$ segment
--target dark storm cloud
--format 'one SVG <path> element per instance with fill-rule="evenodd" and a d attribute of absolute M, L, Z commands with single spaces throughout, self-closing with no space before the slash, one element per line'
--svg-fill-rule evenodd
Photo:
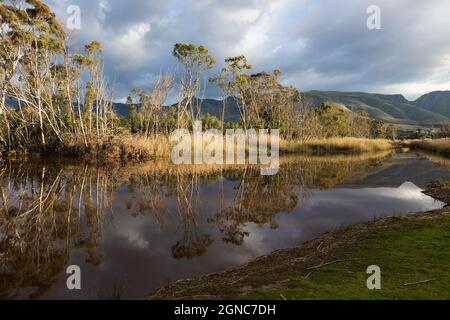
<path fill-rule="evenodd" d="M 82 0 L 48 0 L 50 4 L 62 18 L 69 4 L 79 5 L 82 13 L 82 28 L 77 34 L 76 42 L 79 48 L 85 43 L 95 39 L 102 41 L 105 48 L 105 71 L 110 81 L 115 80 L 119 96 L 124 97 L 133 86 L 145 87 L 150 85 L 156 74 L 163 70 L 174 68 L 175 62 L 171 55 L 173 44 L 177 42 L 190 42 L 206 45 L 220 62 L 225 56 L 246 54 L 256 70 L 280 68 L 284 71 L 283 81 L 301 89 L 346 90 L 359 90 L 390 93 L 399 92 L 412 97 L 429 90 L 446 88 L 450 82 L 450 44 L 448 40 L 450 2 L 445 0 L 424 1 L 414 0 L 347 1 L 343 0 L 296 0 L 243 0 L 220 1 L 210 0 L 150 0 L 102 0 L 98 1 Z M 376 4 L 381 8 L 382 30 L 369 30 L 366 26 L 368 5 Z M 208 89 L 207 95 L 214 95 L 214 91 Z"/>

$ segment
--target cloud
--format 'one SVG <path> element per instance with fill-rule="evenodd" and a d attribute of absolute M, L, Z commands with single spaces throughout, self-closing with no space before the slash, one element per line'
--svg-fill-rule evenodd
<path fill-rule="evenodd" d="M 206 45 L 219 62 L 227 56 L 245 54 L 257 70 L 279 68 L 284 71 L 283 82 L 297 87 L 302 90 L 356 90 L 387 93 L 404 93 L 413 98 L 430 90 L 450 88 L 450 43 L 447 39 L 450 22 L 446 15 L 450 10 L 450 2 L 446 0 L 426 1 L 410 0 L 378 0 L 377 5 L 381 8 L 382 30 L 369 30 L 366 25 L 368 15 L 365 11 L 374 1 L 362 0 L 350 3 L 344 0 L 275 0 L 233 0 L 229 1 L 209 0 L 103 0 L 99 1 L 77 0 L 47 0 L 59 17 L 66 17 L 66 7 L 72 4 L 81 6 L 82 28 L 77 34 L 76 43 L 79 49 L 89 41 L 100 40 L 105 48 L 105 71 L 110 81 L 115 80 L 119 97 L 123 97 L 135 86 L 150 86 L 153 78 L 162 70 L 173 69 L 176 63 L 170 53 L 175 42 L 189 42 Z M 212 88 L 208 88 L 207 95 L 214 95 Z"/>

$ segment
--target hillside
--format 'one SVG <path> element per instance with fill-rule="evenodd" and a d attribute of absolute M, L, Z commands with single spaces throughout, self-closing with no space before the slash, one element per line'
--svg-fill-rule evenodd
<path fill-rule="evenodd" d="M 375 94 L 359 92 L 312 91 L 311 91 L 303 94 L 304 102 L 312 106 L 316 106 L 325 103 L 341 104 L 346 106 L 350 109 L 355 112 L 368 114 L 370 117 L 381 120 L 388 123 L 401 124 L 427 125 L 438 124 L 449 119 L 450 115 L 450 104 L 447 108 L 449 111 L 448 116 L 442 113 L 438 113 L 434 111 L 434 104 L 431 104 L 433 107 L 424 108 L 423 106 L 407 100 L 401 95 L 391 95 Z M 445 110 L 445 107 L 440 107 Z"/>
<path fill-rule="evenodd" d="M 329 103 L 348 108 L 354 112 L 366 114 L 373 118 L 388 123 L 403 125 L 436 125 L 446 121 L 450 121 L 450 91 L 440 92 L 432 92 L 421 97 L 415 101 L 408 101 L 403 95 L 389 95 L 358 92 L 316 91 L 311 91 L 303 94 L 303 101 L 312 107 L 316 107 L 324 103 Z M 202 103 L 202 112 L 211 114 L 220 117 L 222 101 L 213 99 L 204 99 Z M 239 121 L 239 113 L 236 104 L 233 99 L 228 99 L 225 117 L 226 121 Z M 115 107 L 119 114 L 123 116 L 128 116 L 128 109 L 127 105 L 121 104 L 116 104 Z"/>
<path fill-rule="evenodd" d="M 203 99 L 201 105 L 202 103 L 202 114 L 210 114 L 215 116 L 220 119 L 221 115 L 222 101 L 214 99 Z M 235 102 L 233 99 L 229 98 L 227 101 L 225 116 L 225 122 L 238 122 L 240 118 L 239 111 Z M 129 113 L 129 105 L 122 103 L 114 103 L 114 109 L 120 116 L 124 117 L 128 117 Z M 171 105 L 176 108 L 178 106 L 175 104 Z"/>
<path fill-rule="evenodd" d="M 354 112 L 366 114 L 375 119 L 381 120 L 386 123 L 391 123 L 401 125 L 424 126 L 437 125 L 445 121 L 450 121 L 450 91 L 438 91 L 429 93 L 419 98 L 415 101 L 408 101 L 403 95 L 389 95 L 358 92 L 316 91 L 310 91 L 302 94 L 303 101 L 308 105 L 312 107 L 320 106 L 323 103 L 328 103 L 349 109 Z M 203 99 L 202 104 L 202 114 L 210 114 L 220 118 L 221 116 L 222 101 L 214 99 Z M 234 100 L 230 98 L 227 101 L 225 117 L 226 122 L 237 122 L 240 118 L 238 109 Z M 119 115 L 123 117 L 128 117 L 129 113 L 129 106 L 123 103 L 114 103 L 114 108 Z M 12 99 L 7 98 L 7 104 L 13 107 L 17 107 L 17 102 Z"/>
<path fill-rule="evenodd" d="M 414 102 L 416 106 L 427 110 L 450 118 L 450 91 L 435 91 L 437 92 L 432 92 L 421 97 Z"/>

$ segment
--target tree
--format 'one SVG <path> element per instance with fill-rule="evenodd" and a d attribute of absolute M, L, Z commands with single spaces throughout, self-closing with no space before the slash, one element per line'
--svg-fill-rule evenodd
<path fill-rule="evenodd" d="M 394 141 L 397 140 L 397 127 L 394 125 L 392 124 L 387 127 L 387 138 Z"/>
<path fill-rule="evenodd" d="M 295 136 L 298 128 L 296 123 L 300 121 L 299 115 L 301 114 L 301 97 L 299 92 L 296 88 L 282 86 L 279 81 L 281 74 L 281 70 L 275 70 L 271 73 L 265 71 L 254 74 L 248 74 L 247 72 L 252 69 L 245 56 L 238 56 L 225 59 L 227 67 L 223 68 L 219 75 L 210 79 L 211 82 L 215 84 L 221 89 L 224 102 L 222 110 L 222 126 L 224 126 L 224 115 L 226 102 L 230 96 L 235 100 L 239 110 L 242 124 L 246 132 L 249 128 L 272 129 L 280 129 L 283 136 L 287 138 L 291 138 Z"/>
<path fill-rule="evenodd" d="M 440 126 L 440 130 L 439 135 L 441 138 L 446 138 L 450 137 L 450 121 L 444 121 Z"/>
<path fill-rule="evenodd" d="M 40 146 L 41 149 L 57 148 L 62 145 L 71 145 L 79 140 L 81 134 L 86 150 L 94 134 L 98 143 L 113 130 L 116 118 L 112 108 L 112 92 L 105 83 L 100 66 L 101 54 L 101 44 L 94 41 L 86 47 L 86 55 L 70 53 L 68 46 L 68 35 L 60 24 L 48 6 L 39 0 L 12 1 L 0 1 L 1 34 L 0 43 L 0 151 L 26 150 Z M 86 68 L 90 72 L 83 100 L 81 75 Z M 6 104 L 7 96 L 17 104 L 17 108 L 9 108 Z M 74 113 L 77 105 L 79 114 Z"/>
<path fill-rule="evenodd" d="M 247 120 L 250 126 L 256 128 L 269 129 L 280 129 L 281 133 L 284 137 L 290 137 L 294 129 L 294 123 L 295 113 L 299 111 L 300 103 L 300 94 L 298 90 L 292 87 L 285 87 L 278 82 L 281 75 L 281 70 L 275 70 L 271 73 L 263 72 L 251 75 L 248 80 L 246 89 L 243 93 L 244 100 L 247 107 Z"/>
<path fill-rule="evenodd" d="M 221 89 L 223 101 L 222 110 L 222 123 L 224 123 L 224 117 L 227 97 L 231 97 L 235 100 L 239 110 L 242 124 L 246 132 L 248 128 L 247 123 L 247 106 L 243 94 L 248 84 L 249 76 L 245 71 L 251 70 L 252 66 L 248 62 L 245 56 L 228 57 L 224 60 L 228 67 L 223 68 L 218 76 L 210 78 L 210 82 L 215 84 Z"/>
<path fill-rule="evenodd" d="M 137 109 L 136 105 L 133 102 L 133 100 L 131 96 L 129 96 L 128 95 L 126 104 L 129 106 L 129 114 L 128 119 L 130 127 L 131 133 L 137 133 L 141 131 L 142 126 L 140 116 Z"/>
<path fill-rule="evenodd" d="M 174 81 L 172 74 L 167 73 L 165 74 L 160 74 L 155 83 L 149 92 L 137 89 L 132 90 L 132 95 L 138 99 L 140 104 L 139 113 L 141 121 L 139 129 L 140 133 L 146 136 L 160 132 L 160 122 L 164 112 L 163 107 L 164 104 L 173 87 Z"/>
<path fill-rule="evenodd" d="M 370 137 L 375 139 L 380 138 L 385 138 L 386 136 L 386 128 L 383 122 L 379 120 L 371 120 L 371 125 L 370 129 L 371 135 Z"/>
<path fill-rule="evenodd" d="M 216 117 L 208 113 L 202 117 L 202 122 L 203 130 L 216 129 L 221 129 L 223 126 L 222 122 Z"/>
<path fill-rule="evenodd" d="M 193 99 L 197 96 L 201 89 L 202 75 L 204 71 L 212 68 L 216 63 L 215 59 L 210 55 L 208 49 L 203 45 L 197 46 L 192 44 L 176 43 L 173 50 L 173 55 L 183 67 L 183 72 L 180 78 L 180 89 L 178 99 L 178 128 L 186 127 L 189 121 L 189 117 L 192 123 L 200 118 L 201 112 L 200 99 Z"/>
<path fill-rule="evenodd" d="M 29 72 L 27 81 L 33 82 L 36 106 L 39 116 L 39 126 L 41 137 L 41 143 L 45 147 L 46 143 L 44 130 L 43 109 L 43 94 L 41 90 L 44 82 L 49 80 L 49 76 L 39 67 L 43 63 L 50 64 L 51 54 L 62 51 L 65 34 L 54 14 L 47 5 L 38 0 L 14 1 L 7 1 L 1 0 L 0 5 L 1 38 L 0 43 L 0 74 L 1 78 L 0 91 L 0 112 L 3 116 L 7 132 L 7 141 L 5 141 L 10 151 L 13 143 L 11 132 L 11 119 L 5 103 L 6 97 L 11 92 L 12 82 L 15 77 L 26 76 L 22 73 L 25 68 Z"/>

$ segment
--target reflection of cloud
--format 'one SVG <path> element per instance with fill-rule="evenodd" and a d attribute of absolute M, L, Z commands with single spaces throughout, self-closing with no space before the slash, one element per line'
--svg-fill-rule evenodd
<path fill-rule="evenodd" d="M 119 235 L 127 240 L 129 244 L 136 248 L 142 249 L 146 249 L 149 248 L 149 244 L 144 238 L 144 236 L 142 230 L 142 226 L 141 224 L 131 223 L 120 223 L 120 228 L 117 229 L 118 236 Z"/>
<path fill-rule="evenodd" d="M 312 190 L 306 205 L 299 206 L 292 214 L 278 215 L 276 219 L 279 224 L 279 228 L 275 230 L 266 227 L 262 228 L 249 224 L 250 235 L 246 240 L 244 247 L 256 256 L 265 254 L 280 248 L 296 246 L 323 233 L 343 226 L 372 220 L 377 217 L 415 212 L 422 212 L 442 208 L 444 204 L 423 194 L 421 189 L 412 183 L 407 182 L 396 188 L 374 188 L 352 189 Z"/>
<path fill-rule="evenodd" d="M 422 194 L 421 189 L 413 183 L 407 182 L 396 188 L 388 187 L 355 189 L 343 186 L 328 190 L 310 189 L 307 205 L 299 204 L 292 213 L 276 213 L 274 218 L 280 227 L 272 230 L 267 223 L 264 227 L 249 223 L 243 228 L 250 233 L 241 247 L 221 241 L 223 237 L 216 224 L 209 221 L 220 209 L 220 183 L 200 183 L 201 211 L 195 226 L 200 234 L 209 234 L 214 241 L 201 256 L 196 256 L 189 260 L 185 259 L 175 260 L 170 249 L 183 237 L 183 224 L 178 220 L 163 227 L 157 223 L 151 214 L 135 217 L 131 215 L 139 203 L 139 197 L 134 197 L 125 186 L 119 187 L 113 198 L 113 223 L 103 225 L 102 257 L 103 261 L 101 268 L 84 267 L 85 276 L 95 288 L 108 288 L 118 279 L 127 283 L 132 299 L 143 296 L 155 288 L 176 280 L 221 271 L 231 266 L 239 265 L 278 249 L 297 246 L 326 232 L 342 226 L 371 220 L 382 215 L 388 215 L 422 211 L 438 208 L 441 204 Z M 224 181 L 224 202 L 230 205 L 236 196 L 238 181 Z M 175 199 L 167 196 L 164 202 L 168 211 L 178 217 Z M 388 178 L 384 185 L 397 185 L 396 178 L 388 172 L 384 172 L 383 176 Z M 259 202 L 263 205 L 267 204 L 269 199 L 260 196 Z M 133 210 L 126 210 L 126 202 L 133 202 Z M 286 183 L 291 183 L 294 175 L 286 176 Z M 80 265 L 85 263 L 81 260 L 75 262 Z M 406 174 L 399 174 L 404 180 Z M 258 175 L 254 179 L 264 179 Z M 371 185 L 368 181 L 361 185 Z M 422 170 L 424 166 L 415 165 Z"/>

